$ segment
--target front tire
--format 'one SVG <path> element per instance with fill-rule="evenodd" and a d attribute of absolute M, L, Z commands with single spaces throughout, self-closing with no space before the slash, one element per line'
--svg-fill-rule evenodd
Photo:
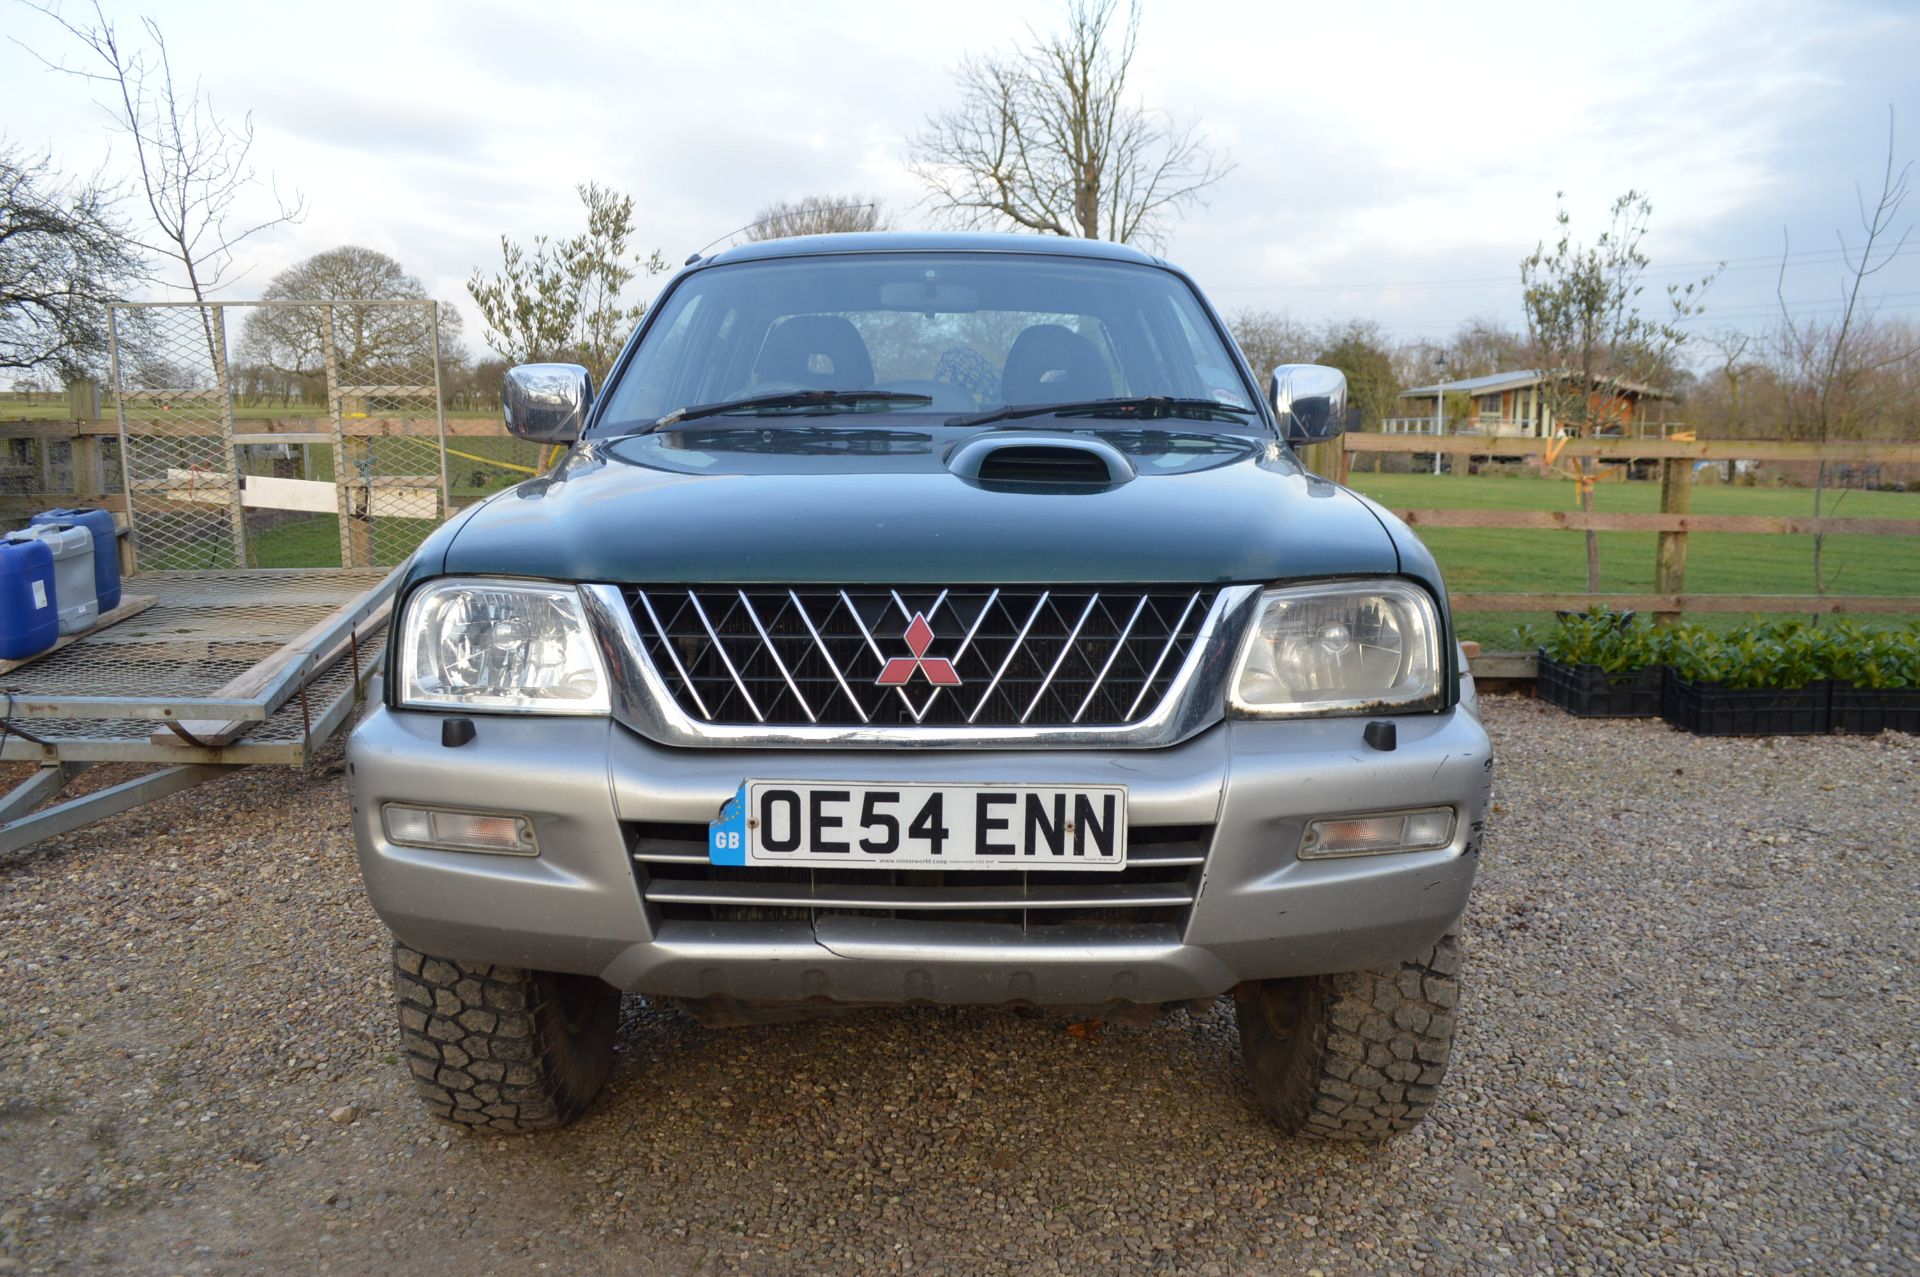
<path fill-rule="evenodd" d="M 1460 961 L 1457 939 L 1449 934 L 1424 954 L 1381 969 L 1292 979 L 1244 982 L 1235 992 L 1244 1066 L 1258 1102 L 1286 1134 L 1328 1139 L 1381 1140 L 1415 1127 L 1434 1104 L 1449 1058 L 1454 1031 Z"/>
<path fill-rule="evenodd" d="M 559 1127 L 579 1118 L 603 1086 L 611 1068 L 620 1001 L 620 992 L 595 977 L 453 961 L 425 954 L 396 942 L 393 947 L 393 974 L 403 1047 L 419 1097 L 436 1118 L 467 1127 L 516 1134 Z"/>

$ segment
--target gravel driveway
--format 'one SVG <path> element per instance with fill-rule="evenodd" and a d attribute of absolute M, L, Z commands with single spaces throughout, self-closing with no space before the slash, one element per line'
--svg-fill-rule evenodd
<path fill-rule="evenodd" d="M 425 1119 L 394 1060 L 383 937 L 356 880 L 340 763 L 239 775 L 99 825 L 0 871 L 0 1272 L 867 1273 L 1914 1272 L 1920 1264 L 1920 1176 L 1916 1176 L 1916 869 L 1920 867 L 1920 738 L 1696 741 L 1654 723 L 1582 723 L 1528 700 L 1488 698 L 1501 767 L 1485 865 L 1467 921 L 1461 1040 L 1441 1106 L 1420 1130 L 1381 1149 L 1287 1143 L 1272 1136 L 1241 1079 L 1229 1006 L 1139 1029 L 1069 1032 L 1061 1019 L 989 1010 L 896 1010 L 793 1026 L 715 1032 L 629 998 L 612 1090 L 577 1129 L 539 1138 L 466 1137 Z"/>

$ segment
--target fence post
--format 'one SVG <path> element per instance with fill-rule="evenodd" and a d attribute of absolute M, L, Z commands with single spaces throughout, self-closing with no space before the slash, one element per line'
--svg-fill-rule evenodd
<path fill-rule="evenodd" d="M 1303 466 L 1312 473 L 1327 478 L 1336 478 L 1339 470 L 1340 459 L 1344 452 L 1344 442 L 1337 438 L 1303 445 L 1297 449 L 1297 454 Z"/>
<path fill-rule="evenodd" d="M 234 394 L 230 378 L 223 307 L 215 304 L 210 306 L 210 348 L 219 395 L 220 427 L 225 464 L 231 473 L 231 492 L 228 515 L 233 543 L 234 567 L 243 569 L 248 566 L 246 517 L 244 507 L 245 471 L 241 447 L 234 442 L 235 426 Z"/>
<path fill-rule="evenodd" d="M 76 506 L 99 501 L 104 494 L 104 465 L 101 436 L 80 433 L 72 441 L 72 485 Z"/>
<path fill-rule="evenodd" d="M 445 438 L 444 396 L 440 342 L 441 341 L 437 299 L 427 303 L 431 320 L 430 335 L 432 346 L 435 421 L 436 425 L 440 500 L 438 518 L 443 520 L 449 517 L 452 511 Z"/>
<path fill-rule="evenodd" d="M 92 422 L 98 418 L 100 403 L 98 383 L 88 379 L 76 379 L 67 383 L 68 407 L 69 419 Z"/>
<path fill-rule="evenodd" d="M 126 507 L 128 536 L 120 540 L 122 553 L 121 566 L 124 575 L 131 575 L 138 570 L 140 526 L 137 522 L 133 455 L 129 448 L 124 386 L 118 342 L 118 304 L 109 304 L 107 308 L 108 321 L 110 386 L 114 403 L 119 445 L 119 462 Z"/>
<path fill-rule="evenodd" d="M 1684 592 L 1687 534 L 1684 530 L 1658 532 L 1655 578 L 1655 592 L 1661 594 L 1679 594 Z M 1692 462 L 1682 458 L 1668 458 L 1661 462 L 1661 492 L 1660 509 L 1663 514 L 1686 514 L 1690 508 Z M 1659 611 L 1653 617 L 1655 625 L 1668 626 L 1677 623 L 1682 616 L 1678 611 Z"/>
<path fill-rule="evenodd" d="M 363 487 L 367 500 L 367 510 L 355 509 L 353 480 L 356 474 L 357 446 L 345 434 L 344 420 L 345 408 L 341 371 L 337 355 L 334 306 L 330 303 L 322 303 L 325 315 L 323 350 L 333 448 L 333 466 L 342 568 L 367 567 L 372 560 L 367 519 L 371 516 L 371 490 Z"/>

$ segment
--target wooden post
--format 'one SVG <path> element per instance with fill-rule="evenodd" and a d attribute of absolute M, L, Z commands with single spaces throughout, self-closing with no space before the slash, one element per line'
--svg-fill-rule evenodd
<path fill-rule="evenodd" d="M 231 473 L 231 487 L 228 511 L 234 566 L 240 569 L 247 568 L 247 528 L 243 497 L 244 471 L 241 448 L 234 442 L 235 427 L 234 396 L 227 355 L 223 305 L 215 304 L 206 308 L 210 313 L 209 341 L 219 393 L 220 428 L 224 464 Z"/>
<path fill-rule="evenodd" d="M 318 303 L 324 307 L 323 347 L 332 442 L 333 479 L 335 484 L 341 564 L 344 569 L 371 565 L 365 515 L 370 516 L 371 510 L 357 511 L 352 480 L 357 474 L 356 458 L 350 455 L 344 424 L 345 407 L 336 349 L 333 306 L 329 303 Z"/>
<path fill-rule="evenodd" d="M 104 495 L 104 468 L 102 440 L 98 435 L 79 434 L 72 441 L 72 466 L 74 505 L 96 504 Z"/>
<path fill-rule="evenodd" d="M 71 420 L 92 422 L 99 417 L 99 384 L 89 379 L 77 379 L 67 384 L 68 406 L 68 415 Z"/>
<path fill-rule="evenodd" d="M 372 474 L 372 440 L 348 435 L 336 463 L 350 479 L 350 486 L 340 488 L 349 509 L 345 534 L 347 546 L 345 567 L 371 567 L 374 562 L 372 531 L 371 486 L 365 479 Z"/>
<path fill-rule="evenodd" d="M 1658 532 L 1655 583 L 1655 593 L 1677 595 L 1684 592 L 1687 534 L 1684 530 Z M 1668 458 L 1661 463 L 1661 513 L 1666 514 L 1686 514 L 1690 508 L 1692 463 L 1686 459 Z M 1653 619 L 1656 625 L 1669 626 L 1678 622 L 1683 614 L 1676 612 L 1656 612 Z"/>
<path fill-rule="evenodd" d="M 1296 451 L 1302 464 L 1312 473 L 1329 478 L 1337 477 L 1341 457 L 1344 453 L 1344 442 L 1337 438 L 1332 440 L 1324 440 L 1300 446 Z"/>

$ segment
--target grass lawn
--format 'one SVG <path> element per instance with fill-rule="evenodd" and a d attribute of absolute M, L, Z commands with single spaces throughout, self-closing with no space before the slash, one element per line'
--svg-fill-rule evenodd
<path fill-rule="evenodd" d="M 340 567 L 341 557 L 337 515 L 317 515 L 291 520 L 271 528 L 251 530 L 248 540 L 249 567 L 271 568 Z M 230 555 L 222 551 L 223 542 L 210 540 L 194 544 L 151 544 L 142 551 L 141 566 L 142 571 L 181 570 L 229 570 L 234 567 Z M 374 533 L 375 567 L 390 567 L 404 561 L 437 524 L 429 519 L 388 518 L 376 521 Z"/>
<path fill-rule="evenodd" d="M 1561 530 L 1426 528 L 1419 533 L 1439 561 L 1451 590 L 1462 593 L 1577 591 L 1585 587 L 1585 536 Z M 1771 534 L 1693 533 L 1688 538 L 1686 589 L 1696 594 L 1813 594 L 1812 537 Z M 1393 509 L 1432 508 L 1547 510 L 1576 509 L 1575 485 L 1568 481 L 1528 477 L 1353 473 L 1350 485 Z M 1912 538 L 1834 535 L 1826 537 L 1825 557 L 1828 592 L 1840 595 L 1920 595 L 1920 542 Z M 1811 517 L 1814 497 L 1810 489 L 1744 487 L 1702 483 L 1693 489 L 1691 513 Z M 1652 591 L 1656 533 L 1599 533 L 1603 589 L 1608 592 Z M 1920 519 L 1920 493 L 1854 492 L 1826 496 L 1828 516 Z M 1496 648 L 1517 648 L 1516 627 L 1550 625 L 1548 613 L 1471 613 L 1458 616 L 1462 636 Z M 1612 482 L 1595 486 L 1595 507 L 1598 512 L 1653 513 L 1659 510 L 1659 485 L 1654 482 Z M 1697 618 L 1706 624 L 1741 625 L 1752 618 L 1738 614 L 1707 614 Z"/>

